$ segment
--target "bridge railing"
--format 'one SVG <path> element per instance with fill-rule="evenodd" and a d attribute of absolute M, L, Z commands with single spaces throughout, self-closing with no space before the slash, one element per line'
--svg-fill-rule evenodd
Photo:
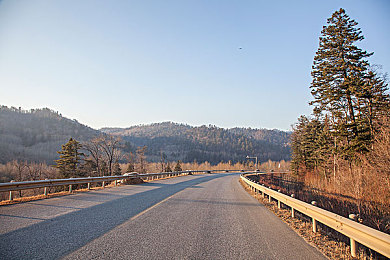
<path fill-rule="evenodd" d="M 383 255 L 390 258 L 390 235 L 387 234 L 361 224 L 352 220 L 315 206 L 299 200 L 266 187 L 258 183 L 256 183 L 247 178 L 248 174 L 243 173 L 240 177 L 254 192 L 262 192 L 263 197 L 268 196 L 270 203 L 272 199 L 277 201 L 279 209 L 282 203 L 291 208 L 291 214 L 293 218 L 295 215 L 295 211 L 298 211 L 311 218 L 312 218 L 313 228 L 313 232 L 317 232 L 317 221 L 341 233 L 350 238 L 351 255 L 356 258 L 357 252 L 357 242 L 361 243 L 369 248 L 374 250 Z"/>
<path fill-rule="evenodd" d="M 115 187 L 118 181 L 125 180 L 136 179 L 138 178 L 150 180 L 163 178 L 168 177 L 172 177 L 192 174 L 195 173 L 201 173 L 224 172 L 228 172 L 231 170 L 208 170 L 196 171 L 188 170 L 186 171 L 173 172 L 151 173 L 142 174 L 135 172 L 130 173 L 126 173 L 123 175 L 114 176 L 92 177 L 75 178 L 61 179 L 51 179 L 31 181 L 13 182 L 13 181 L 6 183 L 0 183 L 0 192 L 9 192 L 9 200 L 13 200 L 13 191 L 40 188 L 44 188 L 44 195 L 48 195 L 48 188 L 58 186 L 69 186 L 69 192 L 72 192 L 72 186 L 80 184 L 87 184 L 89 190 L 92 183 L 102 183 L 103 189 L 107 183 L 114 182 Z"/>

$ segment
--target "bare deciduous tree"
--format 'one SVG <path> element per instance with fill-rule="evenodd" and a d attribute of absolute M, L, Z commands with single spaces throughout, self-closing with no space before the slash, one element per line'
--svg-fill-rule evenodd
<path fill-rule="evenodd" d="M 20 181 L 24 180 L 25 176 L 25 171 L 28 165 L 26 161 L 21 161 L 15 160 L 11 162 L 11 163 L 14 168 L 16 174 L 15 179 L 16 181 Z"/>
<path fill-rule="evenodd" d="M 100 145 L 103 152 L 103 157 L 105 160 L 108 170 L 108 175 L 112 175 L 113 173 L 113 164 L 117 162 L 120 159 L 121 155 L 120 146 L 121 148 L 121 139 L 122 138 L 109 135 L 107 135 L 102 138 Z"/>
<path fill-rule="evenodd" d="M 164 171 L 166 167 L 167 155 L 163 152 L 162 151 L 160 152 L 161 158 L 160 162 L 161 168 L 161 172 L 165 172 Z"/>
<path fill-rule="evenodd" d="M 138 171 L 140 172 L 138 173 L 146 173 L 146 158 L 145 153 L 147 149 L 147 146 L 142 146 L 144 147 L 138 147 L 136 152 L 137 156 L 138 163 L 139 167 Z"/>
<path fill-rule="evenodd" d="M 105 137 L 101 136 L 92 139 L 88 142 L 83 143 L 83 148 L 89 152 L 91 159 L 91 161 L 95 164 L 96 168 L 96 175 L 98 176 L 102 176 L 102 169 L 103 151 L 101 145 Z"/>
<path fill-rule="evenodd" d="M 121 138 L 109 135 L 102 135 L 92 139 L 90 141 L 83 144 L 84 149 L 89 152 L 90 157 L 85 161 L 89 161 L 88 160 L 94 164 L 96 168 L 96 175 L 101 176 L 108 174 L 109 175 L 113 175 L 113 168 L 114 164 L 118 162 L 122 155 L 120 150 L 121 146 Z M 104 172 L 107 171 L 108 173 Z"/>

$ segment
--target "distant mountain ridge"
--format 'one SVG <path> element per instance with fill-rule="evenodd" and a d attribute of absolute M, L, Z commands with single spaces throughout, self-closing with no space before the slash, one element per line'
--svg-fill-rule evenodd
<path fill-rule="evenodd" d="M 290 152 L 289 143 L 290 133 L 278 130 L 239 128 L 225 129 L 210 125 L 197 127 L 170 122 L 164 122 L 147 125 L 134 126 L 127 128 L 105 128 L 99 129 L 104 133 L 121 136 L 126 141 L 136 146 L 148 146 L 147 157 L 154 161 L 158 161 L 163 153 L 168 156 L 168 160 L 197 161 L 207 161 L 213 163 L 217 163 L 221 161 L 244 161 L 247 155 L 254 156 L 258 156 L 259 161 L 276 160 L 290 160 Z"/>
<path fill-rule="evenodd" d="M 71 137 L 81 142 L 89 140 L 101 134 L 108 134 L 121 136 L 125 144 L 124 153 L 135 152 L 137 147 L 146 145 L 148 148 L 146 153 L 148 161 L 160 161 L 162 155 L 166 156 L 167 160 L 172 161 L 181 160 L 185 162 L 190 162 L 194 161 L 201 162 L 207 161 L 214 164 L 224 161 L 229 162 L 244 161 L 247 155 L 258 156 L 259 161 L 290 159 L 290 149 L 288 144 L 291 133 L 277 130 L 242 128 L 223 129 L 212 125 L 195 127 L 189 125 L 167 122 L 144 125 L 132 126 L 128 128 L 104 128 L 97 130 L 70 119 L 64 117 L 59 113 L 48 108 L 27 110 L 13 107 L 0 106 L 0 163 L 5 163 L 12 160 L 44 161 L 52 165 L 58 157 L 57 151 L 61 150 L 61 145 L 65 144 Z"/>

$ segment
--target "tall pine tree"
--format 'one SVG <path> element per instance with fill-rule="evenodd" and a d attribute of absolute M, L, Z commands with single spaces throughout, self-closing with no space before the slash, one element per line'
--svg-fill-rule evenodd
<path fill-rule="evenodd" d="M 367 60 L 373 53 L 369 53 L 359 48 L 356 44 L 364 39 L 360 28 L 357 28 L 357 23 L 346 14 L 344 8 L 334 13 L 323 28 L 318 50 L 314 59 L 312 74 L 313 80 L 311 86 L 311 92 L 314 98 L 310 105 L 315 105 L 315 110 L 319 111 L 322 115 L 326 115 L 330 119 L 332 132 L 336 138 L 341 149 L 339 149 L 345 159 L 349 159 L 357 152 L 362 152 L 367 150 L 372 139 L 372 115 L 377 113 L 380 108 L 379 103 L 375 100 L 385 100 L 389 98 L 385 92 L 387 88 L 384 82 L 374 81 L 376 77 L 369 70 L 369 64 Z M 379 83 L 382 86 L 374 86 Z"/>

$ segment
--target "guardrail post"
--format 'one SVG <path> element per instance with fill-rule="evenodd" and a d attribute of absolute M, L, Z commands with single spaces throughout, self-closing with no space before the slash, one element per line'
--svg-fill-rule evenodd
<path fill-rule="evenodd" d="M 278 201 L 278 209 L 282 208 L 281 207 L 281 203 L 279 199 Z"/>
<path fill-rule="evenodd" d="M 9 191 L 9 200 L 12 201 L 13 200 L 13 196 L 12 191 Z M 13 180 L 10 181 L 11 183 L 15 181 Z"/>
<path fill-rule="evenodd" d="M 88 182 L 87 186 L 88 185 L 87 189 L 88 188 L 89 191 L 91 188 L 91 183 Z M 91 178 L 89 175 L 88 178 Z"/>
<path fill-rule="evenodd" d="M 350 243 L 351 253 L 352 257 L 356 257 L 357 255 L 357 245 L 356 241 L 352 238 L 350 238 Z M 357 217 L 357 215 L 353 214 L 349 214 L 349 218 L 352 220 L 356 221 Z"/>
<path fill-rule="evenodd" d="M 351 253 L 352 257 L 356 257 L 357 255 L 357 245 L 355 240 L 351 238 L 350 237 L 350 241 Z"/>
<path fill-rule="evenodd" d="M 272 202 L 272 198 L 271 195 L 268 195 L 269 200 L 270 204 Z"/>
<path fill-rule="evenodd" d="M 312 217 L 313 228 L 313 232 L 316 233 L 317 231 L 317 221 L 313 218 Z"/>
<path fill-rule="evenodd" d="M 117 180 L 114 180 L 114 186 L 117 186 Z"/>
<path fill-rule="evenodd" d="M 9 200 L 13 200 L 14 199 L 12 195 L 12 191 L 10 189 L 9 194 Z M 13 180 L 9 181 L 12 182 L 16 182 Z"/>
<path fill-rule="evenodd" d="M 72 184 L 70 184 L 69 187 L 69 193 L 72 193 Z"/>
<path fill-rule="evenodd" d="M 313 223 L 313 232 L 316 233 L 317 231 L 317 221 L 313 218 L 312 217 Z M 317 202 L 316 201 L 312 201 L 311 203 L 313 206 L 317 206 Z"/>
<path fill-rule="evenodd" d="M 47 196 L 47 187 L 44 187 L 44 196 Z M 46 177 L 45 180 L 48 180 Z"/>
<path fill-rule="evenodd" d="M 294 218 L 295 218 L 295 212 L 294 208 L 291 208 L 291 217 Z"/>
<path fill-rule="evenodd" d="M 102 187 L 105 188 L 105 181 L 102 182 Z"/>

